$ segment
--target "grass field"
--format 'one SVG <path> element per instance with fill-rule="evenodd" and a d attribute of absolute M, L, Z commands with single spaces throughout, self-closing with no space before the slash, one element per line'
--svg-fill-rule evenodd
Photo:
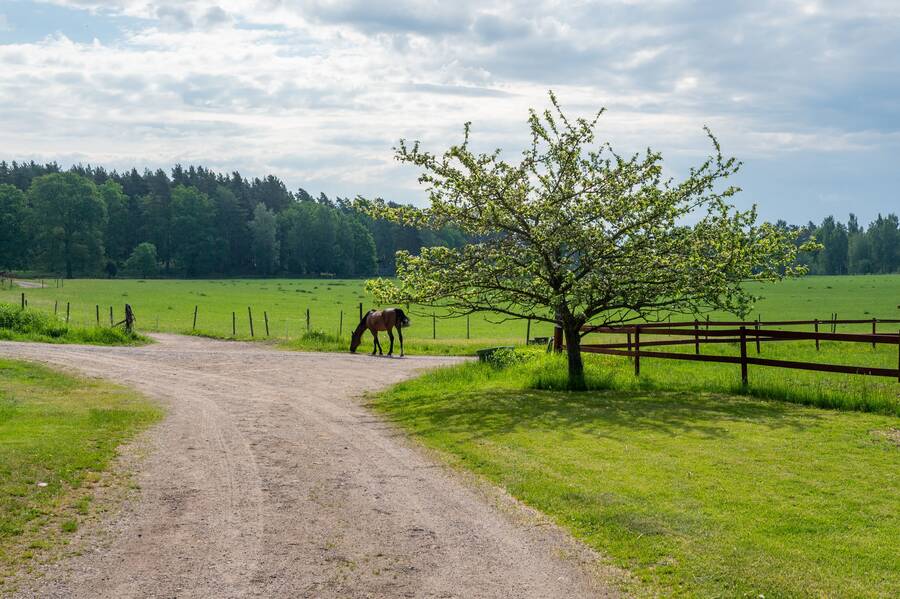
<path fill-rule="evenodd" d="M 65 543 L 67 535 L 77 530 L 80 521 L 92 511 L 93 488 L 116 453 L 116 447 L 161 417 L 161 410 L 133 391 L 105 383 L 72 377 L 29 363 L 0 360 L 0 595 L 9 576 L 27 566 L 34 557 Z"/>
<path fill-rule="evenodd" d="M 358 321 L 359 302 L 367 309 L 374 306 L 364 292 L 362 280 L 296 279 L 234 280 L 125 280 L 85 279 L 66 281 L 63 288 L 56 288 L 51 280 L 44 289 L 7 288 L 0 290 L 0 301 L 19 303 L 21 293 L 25 293 L 31 307 L 64 315 L 66 302 L 70 303 L 72 323 L 81 326 L 96 325 L 96 305 L 100 307 L 100 324 L 109 324 L 109 306 L 114 307 L 114 318 L 119 321 L 125 303 L 130 303 L 135 311 L 140 331 L 188 332 L 192 327 L 194 307 L 198 307 L 197 330 L 217 336 L 231 337 L 234 311 L 238 338 L 250 337 L 248 307 L 252 308 L 256 337 L 265 336 L 264 312 L 268 315 L 271 336 L 298 339 L 306 332 L 306 309 L 310 311 L 311 329 L 347 338 Z M 811 277 L 774 284 L 753 286 L 753 292 L 764 297 L 753 312 L 766 319 L 827 319 L 835 311 L 840 318 L 900 318 L 900 275 L 881 276 Z M 412 307 L 409 312 L 414 324 L 404 334 L 415 346 L 428 340 L 438 353 L 446 345 L 466 348 L 467 326 L 465 318 L 431 320 L 431 310 Z M 492 322 L 500 319 L 478 315 L 470 318 L 468 335 L 478 347 L 497 343 L 524 342 L 527 324 L 522 321 Z M 550 336 L 553 330 L 548 324 L 532 323 L 531 336 Z"/>
<path fill-rule="evenodd" d="M 500 370 L 478 363 L 433 372 L 375 397 L 374 406 L 429 446 L 442 452 L 452 464 L 479 473 L 550 517 L 633 575 L 632 591 L 639 595 L 712 597 L 897 597 L 900 589 L 900 419 L 889 416 L 823 410 L 732 394 L 693 390 L 699 384 L 685 373 L 677 377 L 665 373 L 666 365 L 659 361 L 647 378 L 668 381 L 667 388 L 617 388 L 612 357 L 602 370 L 591 367 L 592 383 L 615 388 L 575 394 L 532 389 L 564 378 L 564 361 L 540 355 L 527 363 Z"/>

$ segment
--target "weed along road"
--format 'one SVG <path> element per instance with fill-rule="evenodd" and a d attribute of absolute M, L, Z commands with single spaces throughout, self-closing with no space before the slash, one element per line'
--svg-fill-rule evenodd
<path fill-rule="evenodd" d="M 42 577 L 22 583 L 23 596 L 64 597 L 579 597 L 615 595 L 596 576 L 597 559 L 544 520 L 486 486 L 467 481 L 436 462 L 364 407 L 359 396 L 453 359 L 415 356 L 400 360 L 345 354 L 280 352 L 258 345 L 160 334 L 155 345 L 132 348 L 0 343 L 0 355 L 38 361 L 127 384 L 164 403 L 168 416 L 139 442 L 147 447 L 134 478 L 139 489 L 118 514 L 97 526 L 96 534 L 86 536 L 84 552 L 46 567 Z"/>

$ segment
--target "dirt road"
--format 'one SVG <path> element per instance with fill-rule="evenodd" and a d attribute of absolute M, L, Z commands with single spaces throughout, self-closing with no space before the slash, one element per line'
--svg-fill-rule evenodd
<path fill-rule="evenodd" d="M 161 335 L 157 344 L 140 348 L 122 348 L 0 343 L 0 355 L 37 360 L 127 384 L 163 401 L 169 416 L 146 439 L 150 450 L 136 478 L 142 490 L 113 521 L 104 524 L 106 541 L 49 569 L 44 580 L 30 593 L 45 597 L 576 597 L 613 595 L 585 571 L 597 565 L 594 557 L 555 529 L 502 495 L 473 484 L 433 460 L 360 404 L 360 395 L 451 360 L 439 358 L 378 359 L 363 355 L 281 352 L 257 345 Z"/>

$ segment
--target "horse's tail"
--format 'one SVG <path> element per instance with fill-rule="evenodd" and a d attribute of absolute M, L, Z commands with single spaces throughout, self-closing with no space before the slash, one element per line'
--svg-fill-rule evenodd
<path fill-rule="evenodd" d="M 410 326 L 411 322 L 409 318 L 405 314 L 402 309 L 396 308 L 397 319 L 397 323 L 399 327 L 405 328 Z"/>

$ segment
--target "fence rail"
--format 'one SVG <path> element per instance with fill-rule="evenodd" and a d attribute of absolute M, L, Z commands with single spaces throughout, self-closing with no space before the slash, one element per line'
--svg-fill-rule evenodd
<path fill-rule="evenodd" d="M 839 320 L 835 318 L 827 320 L 779 321 L 700 321 L 669 323 L 654 323 L 614 326 L 586 326 L 581 329 L 584 334 L 601 333 L 626 335 L 627 340 L 600 344 L 582 344 L 581 348 L 584 352 L 630 357 L 634 360 L 635 375 L 640 376 L 640 362 L 642 358 L 666 359 L 737 364 L 741 365 L 741 379 L 744 384 L 748 384 L 748 369 L 749 365 L 825 372 L 897 378 L 900 383 L 900 330 L 895 333 L 876 332 L 877 324 L 900 324 L 898 319 L 867 319 Z M 815 341 L 817 350 L 821 341 L 852 343 L 884 344 L 897 346 L 897 368 L 890 368 L 783 360 L 748 356 L 747 343 L 754 343 L 759 355 L 762 342 L 797 341 Z M 724 343 L 739 344 L 740 356 L 701 354 L 701 345 Z M 832 332 L 837 324 L 869 324 L 873 325 L 873 333 L 818 332 L 819 325 L 832 325 Z M 642 348 L 681 345 L 694 345 L 695 353 L 648 350 Z M 814 332 L 761 328 L 771 326 L 793 326 L 812 325 L 816 328 Z M 641 340 L 641 334 L 675 338 L 669 339 Z"/>

